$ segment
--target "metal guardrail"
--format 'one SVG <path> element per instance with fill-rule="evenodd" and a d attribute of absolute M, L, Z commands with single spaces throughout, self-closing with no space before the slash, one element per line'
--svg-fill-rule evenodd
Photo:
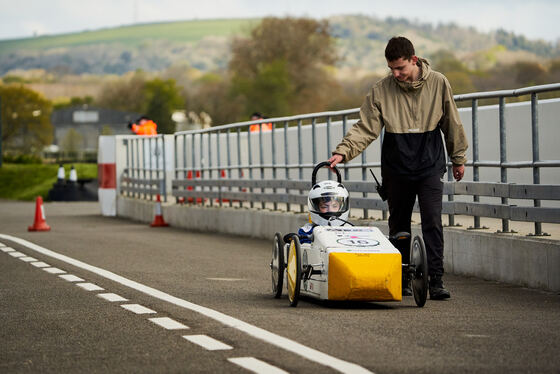
<path fill-rule="evenodd" d="M 359 108 L 341 111 L 325 112 L 236 123 L 205 129 L 175 133 L 175 178 L 173 187 L 175 196 L 203 196 L 194 191 L 187 193 L 179 192 L 183 181 L 199 172 L 199 178 L 209 182 L 187 185 L 205 192 L 212 205 L 214 199 L 233 199 L 249 201 L 252 208 L 255 203 L 260 203 L 263 208 L 268 201 L 273 203 L 273 209 L 278 209 L 278 203 L 284 202 L 289 211 L 291 204 L 300 205 L 300 211 L 305 211 L 304 202 L 298 197 L 277 197 L 282 190 L 287 195 L 293 195 L 291 190 L 305 191 L 304 171 L 312 169 L 317 162 L 330 157 L 330 152 L 341 136 L 333 140 L 331 129 L 333 122 L 341 123 L 342 135 L 348 131 L 350 120 L 357 119 Z M 461 188 L 445 189 L 444 213 L 449 215 L 449 225 L 454 225 L 455 214 L 472 215 L 474 220 L 473 228 L 481 228 L 480 217 L 498 218 L 502 220 L 502 232 L 510 232 L 508 220 L 519 220 L 534 223 L 534 235 L 543 235 L 541 222 L 556 222 L 558 211 L 554 208 L 541 208 L 541 200 L 558 200 L 547 194 L 551 191 L 547 186 L 542 194 L 532 195 L 533 209 L 518 207 L 509 204 L 509 199 L 528 199 L 514 194 L 516 187 L 508 183 L 507 169 L 531 168 L 533 172 L 533 185 L 540 185 L 540 168 L 555 168 L 560 166 L 560 160 L 541 160 L 539 154 L 538 93 L 560 90 L 560 83 L 518 89 L 467 94 L 453 96 L 456 101 L 472 101 L 472 138 L 470 142 L 473 156 L 466 166 L 472 168 L 474 183 L 480 182 L 480 168 L 500 168 L 500 183 L 486 183 L 484 189 L 505 191 L 503 185 L 508 185 L 507 193 L 499 195 L 500 204 L 484 204 L 480 202 L 480 196 L 495 196 L 470 183 L 461 181 L 457 186 L 472 186 L 471 190 Z M 508 161 L 506 150 L 507 136 L 505 122 L 506 98 L 531 94 L 531 135 L 532 159 L 524 161 Z M 479 147 L 478 99 L 499 98 L 500 160 L 480 160 Z M 374 192 L 372 183 L 366 183 L 368 177 L 367 168 L 380 167 L 380 162 L 368 162 L 365 151 L 361 156 L 360 162 L 347 164 L 342 167 L 345 184 L 350 190 L 363 193 L 361 198 L 353 198 L 354 207 L 362 209 L 364 218 L 368 218 L 368 209 L 381 210 L 383 219 L 387 218 L 386 205 L 367 196 Z M 249 132 L 250 125 L 261 126 L 266 123 L 272 124 L 272 131 Z M 250 193 L 260 191 L 262 198 L 250 197 L 240 192 L 232 192 L 231 188 L 245 188 Z M 361 170 L 361 181 L 347 181 L 351 169 Z M 317 129 L 320 123 L 325 127 L 326 141 L 317 142 Z M 472 203 L 454 201 L 455 196 L 461 194 L 472 195 Z M 226 180 L 246 178 L 252 182 L 233 185 Z M 287 134 L 296 129 L 295 152 Z M 288 189 L 284 186 L 295 179 L 302 181 L 300 185 Z M 303 131 L 311 128 L 310 140 L 302 140 Z M 357 188 L 351 183 L 365 183 L 371 187 Z M 282 180 L 278 185 L 264 180 L 268 178 Z M 448 162 L 448 178 L 452 180 L 451 165 Z M 226 152 L 225 162 L 221 162 L 220 152 Z M 267 188 L 272 188 L 271 194 L 261 193 Z M 312 154 L 304 162 L 304 152 Z M 276 145 L 283 142 L 283 150 Z M 531 185 L 522 185 L 527 189 L 531 189 Z M 270 137 L 268 144 L 263 140 Z M 241 155 L 243 148 L 247 155 Z M 256 145 L 252 138 L 257 137 Z M 380 142 L 384 141 L 382 132 Z"/>
<path fill-rule="evenodd" d="M 260 203 L 288 204 L 307 205 L 307 192 L 310 187 L 309 181 L 281 180 L 208 179 L 192 179 L 190 180 L 173 180 L 172 185 L 172 193 L 174 197 L 187 199 L 201 203 L 205 200 L 211 203 L 216 201 L 221 205 L 227 202 L 230 206 L 235 202 L 241 205 L 245 202 Z M 443 205 L 443 214 L 476 216 L 517 221 L 534 221 L 560 224 L 560 208 L 530 207 L 507 205 L 501 203 L 457 202 L 445 201 Z M 560 200 L 560 185 L 526 185 L 495 183 L 467 182 L 456 183 L 452 182 L 444 182 L 444 193 L 453 195 L 482 196 L 502 198 L 506 197 L 516 199 Z M 387 209 L 386 203 L 379 198 L 363 197 L 350 197 L 350 207 L 358 209 L 379 210 Z M 357 181 L 344 182 L 346 188 L 351 192 L 357 192 L 376 193 L 373 183 Z M 259 190 L 259 192 L 248 192 L 250 188 Z M 414 212 L 420 211 L 416 204 Z M 298 190 L 306 193 L 297 193 Z"/>
<path fill-rule="evenodd" d="M 165 144 L 163 135 L 156 136 L 138 136 L 127 138 L 123 140 L 126 151 L 126 164 L 120 182 L 120 191 L 124 196 L 153 200 L 159 194 L 167 202 L 165 168 L 166 163 L 165 154 Z"/>
<path fill-rule="evenodd" d="M 309 185 L 306 176 L 317 163 L 330 157 L 330 152 L 358 117 L 360 108 L 346 110 L 316 113 L 236 123 L 204 129 L 174 133 L 174 162 L 172 191 L 177 200 L 186 198 L 193 202 L 204 201 L 211 205 L 227 203 L 231 205 L 236 201 L 246 202 L 251 207 L 305 211 L 306 195 Z M 538 93 L 560 90 L 560 83 L 518 89 L 476 93 L 453 96 L 456 101 L 471 101 L 472 115 L 472 138 L 469 143 L 472 150 L 472 158 L 466 166 L 472 168 L 473 182 L 445 183 L 444 195 L 448 198 L 443 203 L 444 214 L 448 215 L 450 225 L 454 225 L 455 214 L 473 216 L 473 228 L 480 228 L 480 217 L 502 219 L 502 232 L 510 232 L 509 220 L 534 222 L 534 235 L 543 235 L 541 223 L 558 223 L 560 213 L 557 208 L 541 207 L 541 201 L 558 199 L 558 185 L 540 185 L 540 168 L 559 168 L 560 160 L 540 160 L 539 144 Z M 128 196 L 152 199 L 157 187 L 164 197 L 167 183 L 163 166 L 156 160 L 156 168 L 149 157 L 159 156 L 145 151 L 156 138 L 137 138 L 126 142 L 126 168 L 120 189 Z M 507 138 L 505 116 L 506 98 L 531 94 L 531 160 L 509 161 L 506 151 Z M 376 196 L 373 183 L 369 182 L 368 168 L 380 168 L 380 161 L 371 161 L 364 151 L 361 156 L 341 168 L 346 187 L 352 192 L 352 208 L 362 209 L 365 219 L 372 209 L 381 211 L 383 220 L 387 218 L 387 207 L 380 199 L 369 197 Z M 498 98 L 500 160 L 480 160 L 479 143 L 479 99 Z M 508 169 L 532 169 L 533 185 L 517 185 L 508 180 Z M 480 182 L 481 168 L 500 168 L 500 183 Z M 510 204 L 509 199 L 532 200 L 532 207 L 523 207 Z M 459 195 L 472 196 L 472 202 L 454 201 Z M 499 203 L 481 202 L 481 196 L 485 201 L 490 198 L 499 199 Z M 262 131 L 250 132 L 251 125 L 259 126 Z M 381 150 L 382 133 L 375 146 Z M 165 166 L 165 152 L 160 153 Z M 448 171 L 448 178 L 452 180 L 452 173 Z M 162 138 L 160 148 L 165 146 Z"/>

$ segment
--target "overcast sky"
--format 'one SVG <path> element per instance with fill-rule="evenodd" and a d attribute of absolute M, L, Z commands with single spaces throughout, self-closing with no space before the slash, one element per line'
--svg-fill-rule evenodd
<path fill-rule="evenodd" d="M 0 0 L 0 39 L 29 37 L 34 35 L 57 34 L 139 23 L 162 21 L 217 18 L 231 18 L 277 16 L 304 16 L 320 18 L 338 14 L 362 14 L 384 18 L 389 16 L 406 18 L 432 24 L 453 22 L 466 26 L 473 26 L 482 31 L 488 31 L 500 28 L 524 35 L 530 39 L 542 39 L 553 42 L 560 38 L 560 27 L 556 24 L 560 18 L 560 0 L 401 0 L 228 0 L 44 0 Z"/>

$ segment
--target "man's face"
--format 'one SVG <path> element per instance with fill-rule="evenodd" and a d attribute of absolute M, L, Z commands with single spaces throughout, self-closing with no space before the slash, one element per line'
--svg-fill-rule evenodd
<path fill-rule="evenodd" d="M 418 60 L 417 56 L 412 56 L 410 60 L 405 59 L 401 57 L 401 58 L 392 61 L 388 61 L 388 67 L 390 68 L 391 72 L 396 79 L 403 82 L 413 82 L 417 76 L 418 71 L 417 60 Z"/>
<path fill-rule="evenodd" d="M 319 206 L 319 210 L 321 213 L 334 212 L 338 212 L 340 208 L 340 204 L 338 201 L 334 200 L 329 200 L 331 201 L 324 201 L 320 202 Z"/>

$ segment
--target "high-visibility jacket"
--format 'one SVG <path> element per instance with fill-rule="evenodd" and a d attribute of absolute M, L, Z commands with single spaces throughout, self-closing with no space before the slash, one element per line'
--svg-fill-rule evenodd
<path fill-rule="evenodd" d="M 262 132 L 268 131 L 272 131 L 273 125 L 272 123 L 263 123 L 261 124 L 256 124 L 250 125 L 250 132 L 259 132 L 262 127 Z"/>
<path fill-rule="evenodd" d="M 157 135 L 157 127 L 156 123 L 151 120 L 143 120 L 140 125 L 134 124 L 132 126 L 132 131 L 136 134 L 142 136 L 146 136 Z"/>

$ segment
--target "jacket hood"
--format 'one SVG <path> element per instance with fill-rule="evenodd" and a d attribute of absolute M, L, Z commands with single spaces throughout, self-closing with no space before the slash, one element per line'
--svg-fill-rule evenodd
<path fill-rule="evenodd" d="M 416 90 L 422 87 L 430 74 L 432 70 L 431 69 L 427 60 L 423 58 L 418 58 L 417 64 L 421 70 L 421 75 L 419 79 L 413 82 L 406 82 L 400 81 L 394 78 L 396 82 L 403 90 L 407 91 L 412 90 Z"/>

